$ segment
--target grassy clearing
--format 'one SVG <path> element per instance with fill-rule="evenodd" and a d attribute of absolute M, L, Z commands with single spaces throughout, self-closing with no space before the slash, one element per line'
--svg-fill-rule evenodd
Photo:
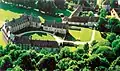
<path fill-rule="evenodd" d="M 11 20 L 13 19 L 11 18 L 19 18 L 20 16 L 20 14 L 16 13 L 6 10 L 0 9 L 0 21 Z"/>
<path fill-rule="evenodd" d="M 83 49 L 83 46 L 85 45 L 80 45 L 76 47 L 72 46 L 66 46 L 64 47 L 68 47 L 70 52 L 75 52 L 79 49 Z"/>
<path fill-rule="evenodd" d="M 24 34 L 23 36 L 33 37 L 32 38 L 32 40 L 49 40 L 54 41 L 55 39 L 52 35 L 45 33 L 40 32 L 38 33 L 34 32 L 36 33 L 33 32 L 32 33 Z"/>
<path fill-rule="evenodd" d="M 4 38 L 3 37 L 1 30 L 0 32 L 0 45 L 2 45 L 4 47 L 7 45 Z"/>
<path fill-rule="evenodd" d="M 59 17 L 55 17 L 43 14 L 38 11 L 31 9 L 27 9 L 18 7 L 11 5 L 0 3 L 0 10 L 1 8 L 0 13 L 0 19 L 1 21 L 5 21 L 6 19 L 11 20 L 12 18 L 16 18 L 17 17 L 21 14 L 25 14 L 23 13 L 30 15 L 32 14 L 34 16 L 39 16 L 41 20 L 42 21 L 46 20 L 47 21 L 51 21 L 55 20 L 56 22 L 60 22 L 63 20 Z M 66 15 L 70 12 L 66 10 L 62 12 L 65 12 Z"/>
<path fill-rule="evenodd" d="M 30 36 L 32 36 L 32 40 L 49 40 L 54 41 L 56 39 L 54 37 L 48 34 L 44 35 L 40 35 L 36 33 L 32 35 Z"/>
<path fill-rule="evenodd" d="M 99 31 L 95 31 L 95 40 L 100 41 L 105 41 L 105 39 L 101 37 L 101 35 Z"/>
<path fill-rule="evenodd" d="M 69 32 L 72 36 L 73 37 L 77 40 L 79 40 L 83 42 L 90 41 L 91 40 L 92 30 L 87 28 L 81 28 L 81 31 L 71 30 L 69 30 Z"/>

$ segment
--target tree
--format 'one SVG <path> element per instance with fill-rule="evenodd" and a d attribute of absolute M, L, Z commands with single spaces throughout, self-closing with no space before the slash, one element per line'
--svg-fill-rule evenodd
<path fill-rule="evenodd" d="M 0 44 L 0 57 L 4 55 L 3 45 L 2 47 Z"/>
<path fill-rule="evenodd" d="M 12 60 L 10 56 L 8 55 L 6 55 L 0 58 L 0 70 L 6 70 L 7 68 L 11 68 L 12 66 Z"/>
<path fill-rule="evenodd" d="M 98 55 L 94 54 L 87 59 L 85 59 L 85 60 L 88 65 L 88 67 L 89 65 L 92 70 L 96 67 L 100 65 L 100 59 Z"/>
<path fill-rule="evenodd" d="M 116 31 L 114 30 L 116 26 L 119 22 L 119 20 L 115 18 L 112 18 L 108 20 L 108 24 L 110 27 L 109 28 L 111 31 L 112 32 Z"/>
<path fill-rule="evenodd" d="M 120 56 L 118 57 L 117 58 L 117 59 L 112 62 L 109 68 L 109 71 L 119 71 L 120 69 Z"/>
<path fill-rule="evenodd" d="M 89 11 L 88 14 L 89 17 L 93 17 L 94 15 L 95 14 L 91 11 Z"/>
<path fill-rule="evenodd" d="M 107 36 L 107 40 L 112 43 L 116 38 L 116 34 L 115 33 L 111 33 L 109 34 L 111 35 Z"/>
<path fill-rule="evenodd" d="M 114 52 L 115 50 L 116 56 L 120 56 L 120 51 L 119 53 L 120 47 L 120 43 L 116 45 L 117 46 L 113 48 Z"/>
<path fill-rule="evenodd" d="M 107 68 L 103 66 L 99 66 L 95 68 L 95 71 L 107 71 Z"/>
<path fill-rule="evenodd" d="M 98 21 L 98 25 L 97 25 L 99 30 L 103 31 L 107 30 L 106 29 L 105 25 L 107 24 L 107 20 L 103 17 L 100 17 Z"/>
<path fill-rule="evenodd" d="M 105 18 L 107 14 L 107 13 L 106 9 L 102 8 L 100 11 L 100 17 L 104 17 Z"/>
<path fill-rule="evenodd" d="M 63 9 L 65 8 L 65 0 L 53 0 L 55 1 L 55 5 L 58 7 L 56 8 Z"/>
<path fill-rule="evenodd" d="M 98 43 L 96 40 L 93 40 L 91 44 L 91 46 L 93 46 Z"/>
<path fill-rule="evenodd" d="M 110 46 L 112 44 L 107 40 L 103 41 L 101 41 L 94 45 L 93 48 L 96 48 L 100 46 Z"/>
<path fill-rule="evenodd" d="M 57 65 L 60 70 L 65 70 L 69 68 L 69 67 L 73 65 L 77 65 L 77 61 L 73 60 L 70 58 L 65 58 L 61 59 L 58 63 L 58 65 Z"/>
<path fill-rule="evenodd" d="M 20 66 L 16 66 L 10 71 L 24 71 Z"/>
<path fill-rule="evenodd" d="M 120 31 L 120 23 L 119 23 L 113 28 L 113 32 L 117 33 L 118 35 L 120 33 L 119 29 Z"/>
<path fill-rule="evenodd" d="M 112 42 L 112 47 L 115 52 L 118 57 L 120 54 L 119 49 L 120 51 L 120 39 L 117 39 Z"/>
<path fill-rule="evenodd" d="M 87 54 L 89 49 L 89 45 L 90 44 L 86 43 L 83 48 L 84 48 L 84 49 Z"/>
<path fill-rule="evenodd" d="M 8 44 L 5 48 L 5 49 L 8 53 L 10 50 L 15 50 L 13 49 L 17 50 L 20 50 L 21 48 L 15 44 L 10 44 L 12 43 Z"/>
<path fill-rule="evenodd" d="M 20 55 L 21 54 L 25 52 L 22 50 L 17 50 L 13 49 L 15 50 L 11 50 L 8 55 L 10 55 L 12 60 L 14 61 L 17 60 Z"/>
<path fill-rule="evenodd" d="M 60 58 L 64 58 L 68 57 L 72 59 L 79 60 L 80 60 L 82 55 L 83 55 L 85 51 L 84 50 L 82 46 L 82 48 L 80 47 L 74 48 L 76 47 L 71 48 L 73 47 L 65 47 L 63 48 L 62 48 L 59 54 L 60 56 Z"/>
<path fill-rule="evenodd" d="M 113 48 L 117 46 L 120 42 L 120 39 L 117 39 L 112 42 L 112 46 Z"/>
<path fill-rule="evenodd" d="M 73 65 L 71 66 L 67 69 L 72 69 L 74 71 L 79 71 L 79 69 L 78 65 Z"/>
<path fill-rule="evenodd" d="M 17 65 L 19 65 L 22 69 L 27 70 L 35 70 L 35 66 L 36 64 L 35 59 L 33 59 L 31 58 L 31 54 L 28 52 L 24 52 L 26 53 L 21 54 L 14 64 Z M 28 66 L 28 64 L 29 64 L 29 65 Z"/>
<path fill-rule="evenodd" d="M 112 8 L 118 8 L 118 1 L 116 0 L 110 0 L 110 4 Z"/>
<path fill-rule="evenodd" d="M 66 47 L 62 48 L 59 54 L 61 58 L 64 58 L 69 56 L 70 52 L 69 47 Z"/>
<path fill-rule="evenodd" d="M 56 66 L 56 62 L 55 57 L 48 55 L 50 56 L 45 56 L 39 60 L 39 61 L 36 65 L 39 70 L 45 69 L 46 68 L 48 70 L 53 71 L 54 70 Z"/>
<path fill-rule="evenodd" d="M 38 1 L 37 5 L 36 5 L 39 10 L 39 11 L 43 11 L 47 14 L 55 14 L 56 7 L 54 3 L 54 0 L 38 0 Z"/>
<path fill-rule="evenodd" d="M 112 59 L 113 61 L 115 57 L 116 56 L 114 51 L 112 50 L 113 49 L 108 46 L 100 46 L 95 49 L 92 50 L 94 50 L 93 53 L 98 54 L 103 54 L 103 56 L 107 58 L 111 63 Z"/>

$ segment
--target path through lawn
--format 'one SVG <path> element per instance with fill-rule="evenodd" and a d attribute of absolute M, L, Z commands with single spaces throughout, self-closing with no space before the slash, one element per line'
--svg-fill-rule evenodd
<path fill-rule="evenodd" d="M 86 42 L 91 40 L 92 32 L 92 30 L 87 28 L 81 28 L 81 31 L 71 30 L 69 30 L 69 32 L 72 36 L 73 37 L 77 40 L 80 40 L 82 42 Z"/>

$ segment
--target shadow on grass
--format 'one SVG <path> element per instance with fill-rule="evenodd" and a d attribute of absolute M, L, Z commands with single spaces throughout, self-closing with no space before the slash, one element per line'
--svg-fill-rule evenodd
<path fill-rule="evenodd" d="M 21 7 L 17 7 L 17 6 L 3 3 L 0 3 L 0 9 L 12 11 L 12 12 L 20 14 L 25 14 L 23 13 L 30 15 L 31 14 L 35 16 L 40 16 L 44 18 L 44 19 L 48 21 L 52 21 L 55 20 L 57 22 L 61 22 L 62 21 L 60 17 L 55 17 L 43 14 L 38 11 L 37 11 L 33 9 L 26 9 Z"/>
<path fill-rule="evenodd" d="M 32 33 L 28 33 L 21 36 L 30 36 L 36 34 L 42 37 L 43 35 L 46 36 L 47 36 L 47 33 L 37 32 L 30 32 Z"/>
<path fill-rule="evenodd" d="M 72 41 L 76 41 L 76 40 L 71 34 L 67 33 L 67 35 L 65 39 L 66 40 Z"/>

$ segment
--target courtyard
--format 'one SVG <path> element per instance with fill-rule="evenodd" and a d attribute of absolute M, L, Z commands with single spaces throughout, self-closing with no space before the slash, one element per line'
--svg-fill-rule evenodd
<path fill-rule="evenodd" d="M 33 40 L 46 40 L 55 41 L 55 38 L 51 35 L 47 33 L 39 32 L 30 32 L 26 33 L 25 31 L 24 35 L 21 36 L 27 36 Z"/>
<path fill-rule="evenodd" d="M 60 22 L 62 21 L 60 17 L 55 17 L 43 14 L 35 10 L 22 8 L 11 5 L 5 4 L 0 3 L 0 27 L 2 27 L 2 26 L 6 20 L 13 20 L 11 19 L 20 17 L 21 14 L 28 14 L 28 15 L 32 14 L 34 16 L 38 16 L 43 24 L 45 21 L 51 22 L 53 21 Z M 71 34 L 70 40 L 72 36 L 73 39 L 71 40 L 76 41 L 84 42 L 88 42 L 90 41 L 92 36 L 92 31 L 94 30 L 87 28 L 85 28 L 81 27 L 81 31 L 75 30 L 69 30 L 70 36 Z M 32 39 L 36 39 L 47 40 L 55 40 L 53 37 L 53 36 L 46 34 L 48 35 L 41 35 L 34 33 L 36 34 L 32 34 Z M 99 31 L 95 31 L 95 33 L 94 40 L 101 41 L 105 40 L 101 37 L 101 35 Z M 68 10 L 58 10 L 57 13 L 62 13 L 66 16 L 69 16 L 70 15 L 72 11 Z M 0 32 L 1 45 L 5 46 L 6 45 L 4 40 L 2 39 L 2 35 Z"/>

